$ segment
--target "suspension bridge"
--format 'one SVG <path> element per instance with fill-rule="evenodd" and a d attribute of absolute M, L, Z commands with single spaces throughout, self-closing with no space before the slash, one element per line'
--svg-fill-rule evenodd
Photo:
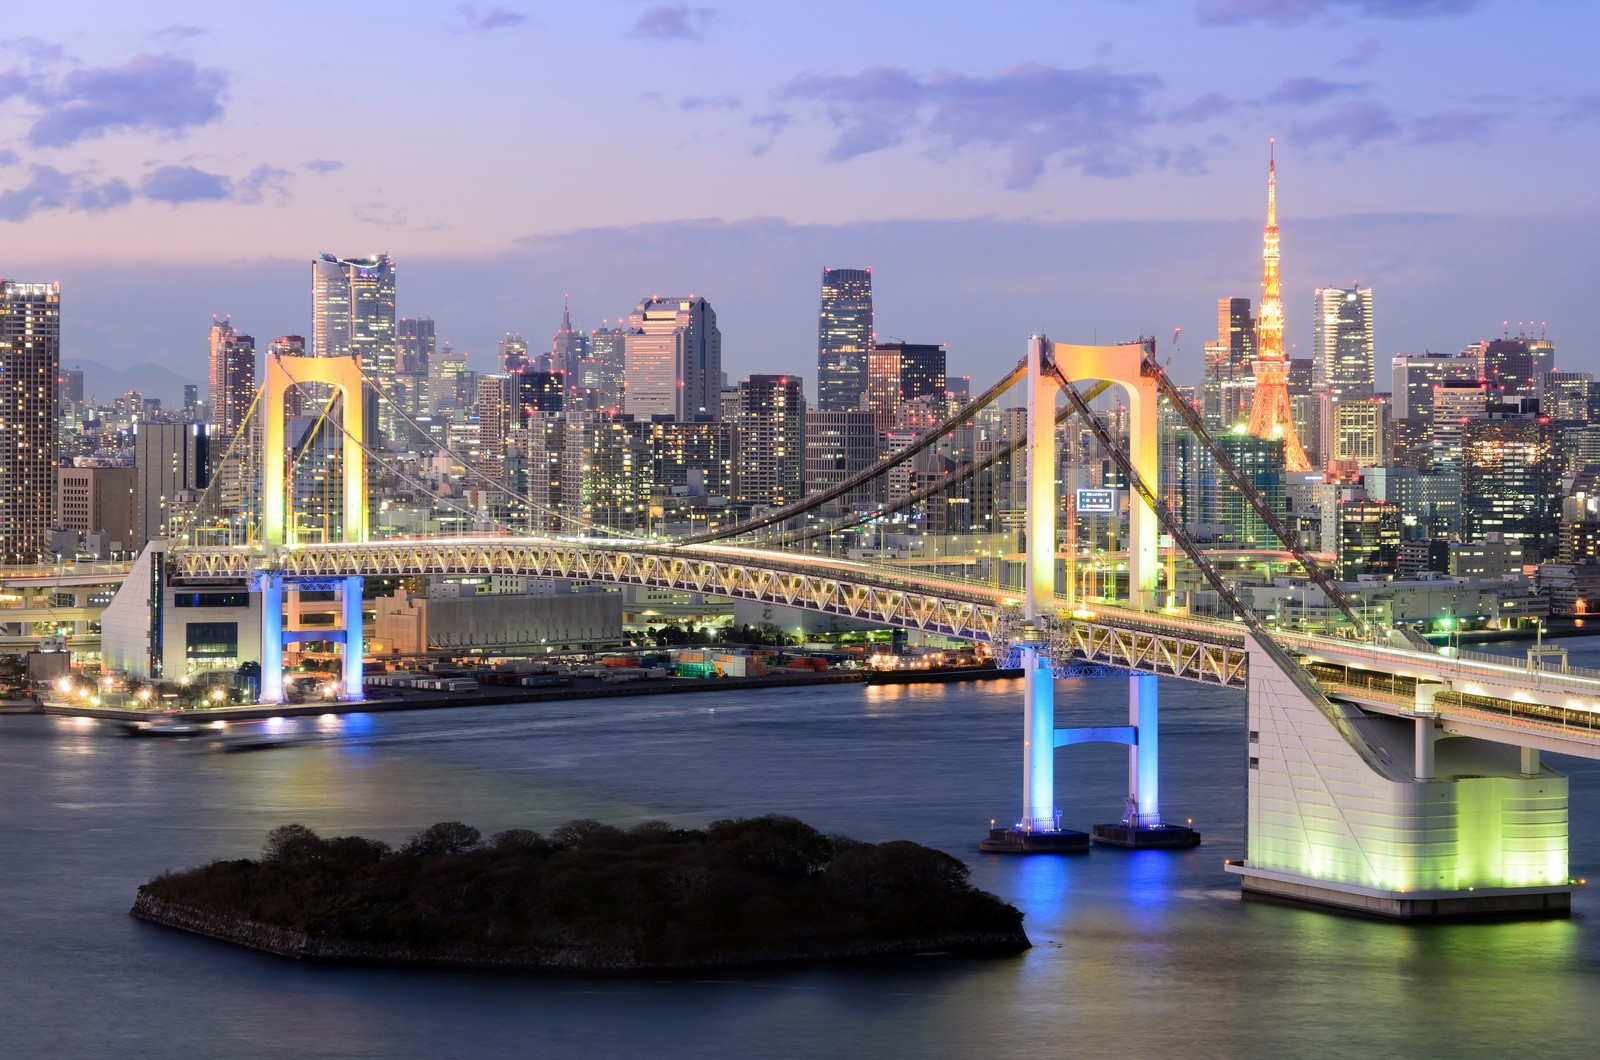
<path fill-rule="evenodd" d="M 179 635 L 167 598 L 248 593 L 257 629 L 263 700 L 282 700 L 284 645 L 300 639 L 343 642 L 346 693 L 361 697 L 361 598 L 364 579 L 440 575 L 509 575 L 664 588 L 769 603 L 990 645 L 1024 672 L 1020 812 L 985 841 L 990 848 L 1022 852 L 1084 849 L 1090 834 L 1062 827 L 1054 792 L 1057 749 L 1094 741 L 1128 747 L 1128 813 L 1121 823 L 1096 827 L 1095 838 L 1132 846 L 1190 846 L 1199 835 L 1162 819 L 1159 785 L 1159 677 L 1239 689 L 1248 695 L 1246 857 L 1229 865 L 1248 892 L 1398 916 L 1565 912 L 1569 908 L 1567 779 L 1540 760 L 1541 750 L 1600 758 L 1600 675 L 1535 670 L 1491 657 L 1445 658 L 1414 637 L 1376 630 L 1233 463 L 1156 361 L 1153 342 L 1081 347 L 1033 337 L 1023 358 L 983 393 L 882 461 L 792 505 L 675 539 L 618 530 L 520 493 L 452 450 L 442 452 L 478 490 L 503 497 L 497 518 L 431 490 L 367 437 L 362 409 L 385 400 L 420 439 L 425 429 L 365 377 L 354 359 L 269 355 L 265 386 L 187 524 L 142 554 L 104 618 L 106 660 L 140 676 L 159 676 L 167 638 Z M 1345 619 L 1331 636 L 1267 626 L 1174 514 L 1174 489 L 1161 467 L 1163 417 L 1190 435 Z M 1078 590 L 1078 513 L 1060 498 L 1061 452 L 1079 460 L 1098 452 L 1129 492 L 1121 574 L 1093 598 Z M 382 537 L 369 526 L 368 479 L 372 468 L 456 509 L 470 535 Z M 1127 723 L 1076 728 L 1058 725 L 1053 690 L 1058 679 L 1112 677 L 1128 686 Z M 944 546 L 889 563 L 850 554 L 851 535 L 894 518 L 943 526 Z M 322 484 L 328 517 L 313 536 L 295 515 L 303 494 L 294 479 L 318 436 L 339 442 Z M 336 593 L 340 628 L 287 629 L 285 593 Z M 950 563 L 980 525 L 1018 560 Z M 315 429 L 291 446 L 284 426 L 295 392 L 318 395 Z M 1215 592 L 1226 612 L 1202 615 L 1179 603 L 1179 568 Z M 1119 429 L 1090 403 L 1112 388 L 1120 390 Z"/>

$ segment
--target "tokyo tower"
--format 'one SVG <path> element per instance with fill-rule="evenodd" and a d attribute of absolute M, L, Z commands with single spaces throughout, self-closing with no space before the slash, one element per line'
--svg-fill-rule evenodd
<path fill-rule="evenodd" d="M 1276 221 L 1276 192 L 1275 159 L 1269 152 L 1268 202 L 1263 244 L 1263 280 L 1253 372 L 1256 382 L 1248 433 L 1265 438 L 1281 438 L 1284 443 L 1285 470 L 1293 472 L 1311 471 L 1310 465 L 1296 432 L 1289 405 L 1287 384 L 1288 366 L 1283 343 L 1283 315 L 1279 275 L 1279 231 Z"/>

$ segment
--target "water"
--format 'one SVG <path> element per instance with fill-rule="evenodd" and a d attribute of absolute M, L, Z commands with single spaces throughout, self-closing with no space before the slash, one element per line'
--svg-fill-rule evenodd
<path fill-rule="evenodd" d="M 1164 808 L 1171 819 L 1193 815 L 1206 843 L 1187 853 L 1097 851 L 1086 857 L 1005 858 L 974 853 L 989 818 L 1017 812 L 1021 689 L 1015 681 L 976 685 L 808 688 L 301 720 L 316 741 L 290 749 L 217 756 L 187 743 L 127 740 L 102 723 L 32 717 L 0 717 L 0 1045 L 5 1057 L 470 1057 L 525 1056 L 1038 1057 L 1057 1054 L 1301 1056 L 1572 1054 L 1600 1038 L 1600 926 L 1595 895 L 1579 895 L 1572 920 L 1482 925 L 1392 925 L 1243 901 L 1221 862 L 1241 855 L 1245 745 L 1243 694 L 1163 681 Z M 303 966 L 150 926 L 126 915 L 137 885 L 161 870 L 254 853 L 269 827 L 298 820 L 328 834 L 360 833 L 397 841 L 434 820 L 460 818 L 485 830 L 550 826 L 583 815 L 625 824 L 658 816 L 687 824 L 771 810 L 866 839 L 910 838 L 957 853 L 972 865 L 974 881 L 1022 907 L 1035 948 L 1020 958 L 956 963 L 935 960 L 654 980 L 519 978 Z M 1094 745 L 1061 751 L 1059 803 L 1074 826 L 1118 818 L 1126 779 L 1124 749 Z M 1600 873 L 1600 767 L 1580 760 L 1551 760 L 1572 775 L 1574 873 Z M 1061 685 L 1062 724 L 1117 724 L 1125 705 L 1123 683 L 1107 680 Z M 1573 663 L 1600 666 L 1600 646 L 1575 640 Z"/>

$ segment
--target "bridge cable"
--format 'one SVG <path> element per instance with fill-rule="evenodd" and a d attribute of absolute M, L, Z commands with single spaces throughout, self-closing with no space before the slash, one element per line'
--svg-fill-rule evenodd
<path fill-rule="evenodd" d="M 684 544 L 705 543 L 742 535 L 795 518 L 837 498 L 853 492 L 885 472 L 913 458 L 965 423 L 1000 397 L 1003 392 L 1026 375 L 1026 362 L 1026 357 L 981 395 L 921 435 L 907 448 L 849 477 L 833 487 L 803 499 L 799 503 L 771 511 L 736 525 L 688 536 L 680 540 Z"/>
<path fill-rule="evenodd" d="M 1350 600 L 1302 544 L 1297 532 L 1283 521 L 1235 465 L 1205 427 L 1201 418 L 1176 389 L 1165 371 L 1155 360 L 1152 347 L 1140 368 L 1142 374 L 1155 380 L 1160 391 L 1168 400 L 1233 484 L 1246 498 L 1258 515 L 1328 598 L 1333 601 L 1363 636 L 1368 632 L 1369 623 L 1356 609 Z"/>
<path fill-rule="evenodd" d="M 198 529 L 197 523 L 209 499 L 214 497 L 223 478 L 222 470 L 233 455 L 241 440 L 251 434 L 251 428 L 264 392 L 264 386 L 256 389 L 255 394 L 240 425 L 222 456 L 217 462 L 206 487 L 192 505 L 188 507 L 188 517 L 179 536 L 186 535 Z"/>

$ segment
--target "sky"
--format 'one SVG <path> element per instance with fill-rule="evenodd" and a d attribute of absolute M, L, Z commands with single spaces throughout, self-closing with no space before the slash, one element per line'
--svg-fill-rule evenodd
<path fill-rule="evenodd" d="M 260 339 L 310 330 L 310 261 L 317 253 L 394 255 L 400 315 L 424 316 L 481 371 L 494 370 L 494 343 L 509 329 L 545 345 L 568 297 L 578 327 L 614 320 L 647 295 L 704 295 L 719 315 L 727 374 L 801 372 L 813 396 L 820 269 L 872 266 L 879 336 L 950 344 L 950 372 L 983 383 L 1021 355 L 1031 333 L 1076 343 L 1158 336 L 1180 379 L 1196 379 L 1219 296 L 1258 296 L 1268 142 L 1276 139 L 1287 341 L 1307 351 L 1315 286 L 1372 286 L 1381 389 L 1392 353 L 1448 349 L 1529 326 L 1555 339 L 1560 368 L 1599 371 L 1600 87 L 1591 70 L 1600 6 L 1576 0 L 1044 0 L 660 4 L 640 0 L 231 4 L 86 2 L 9 8 L 0 37 L 0 276 L 63 283 L 63 355 L 123 367 L 153 362 L 200 382 L 212 313 Z"/>

